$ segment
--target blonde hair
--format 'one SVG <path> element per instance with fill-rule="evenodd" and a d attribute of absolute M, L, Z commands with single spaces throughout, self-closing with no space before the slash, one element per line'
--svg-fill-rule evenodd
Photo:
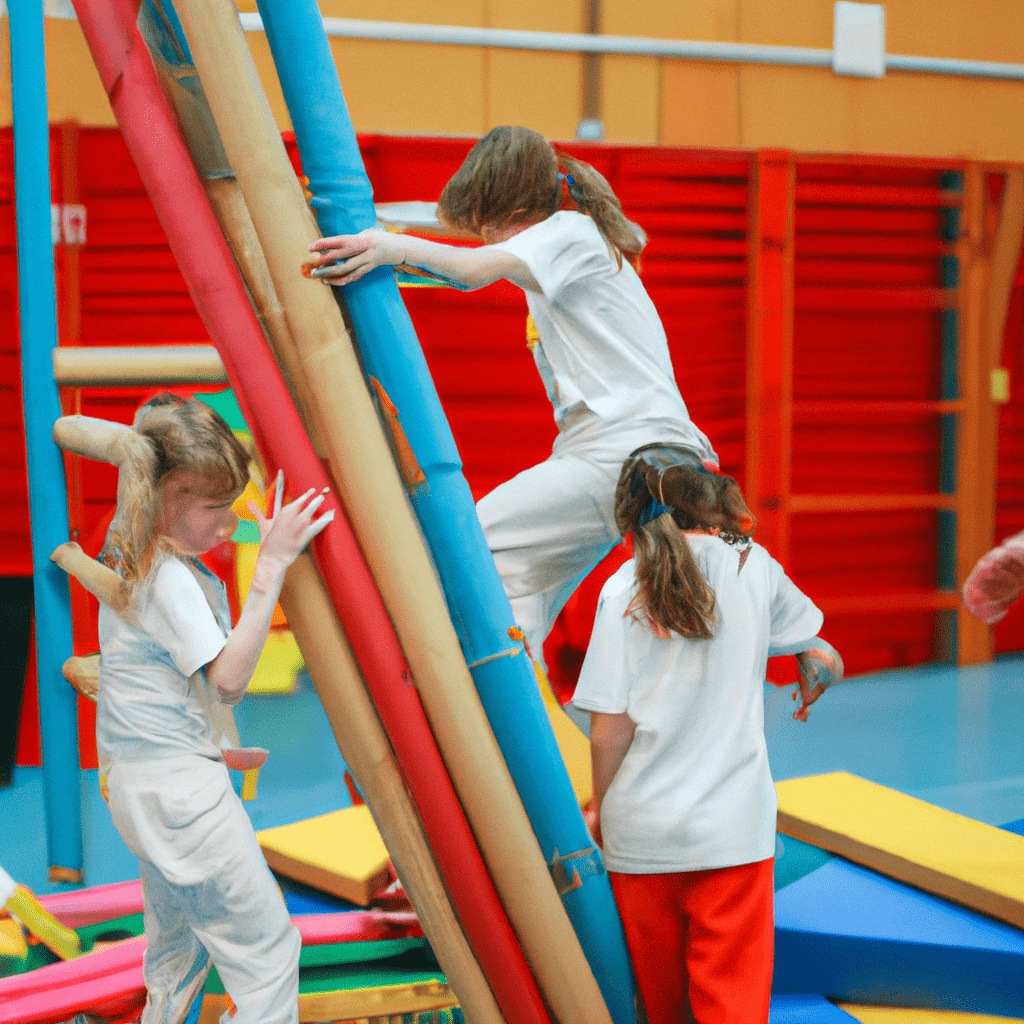
<path fill-rule="evenodd" d="M 715 633 L 716 596 L 699 570 L 683 530 L 709 530 L 736 544 L 750 538 L 756 524 L 733 477 L 708 471 L 692 451 L 674 444 L 647 445 L 633 452 L 623 465 L 615 493 L 615 520 L 621 536 L 632 535 L 636 568 L 637 592 L 626 614 L 645 614 L 655 632 L 665 636 L 672 632 L 689 639 L 710 639 Z"/>
<path fill-rule="evenodd" d="M 116 513 L 100 557 L 104 563 L 118 572 L 130 591 L 146 580 L 158 550 L 174 551 L 170 543 L 154 535 L 154 525 L 160 510 L 160 486 L 172 472 L 191 472 L 204 481 L 203 496 L 229 500 L 240 494 L 248 482 L 250 455 L 219 414 L 200 400 L 183 400 L 166 391 L 154 397 L 140 408 L 133 423 L 134 433 L 126 435 L 119 471 Z"/>
<path fill-rule="evenodd" d="M 551 216 L 564 205 L 563 179 L 578 210 L 592 218 L 621 268 L 623 255 L 635 265 L 647 241 L 641 229 L 625 217 L 621 204 L 606 179 L 591 165 L 554 149 L 542 135 L 520 126 L 500 126 L 491 130 L 473 146 L 463 163 L 443 189 L 438 204 L 438 215 L 450 225 L 479 233 L 485 225 L 498 228 L 519 224 L 530 225 Z"/>

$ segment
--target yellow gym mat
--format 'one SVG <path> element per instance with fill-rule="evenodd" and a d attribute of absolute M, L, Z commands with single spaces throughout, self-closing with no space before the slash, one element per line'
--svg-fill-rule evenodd
<path fill-rule="evenodd" d="M 912 1008 L 864 1006 L 839 1002 L 837 1006 L 862 1024 L 1019 1024 L 1019 1019 L 949 1010 L 920 1009 Z"/>
<path fill-rule="evenodd" d="M 778 831 L 828 850 L 888 876 L 1019 927 L 1024 927 L 1024 837 L 976 821 L 845 772 L 781 781 L 776 786 L 779 800 Z"/>
<path fill-rule="evenodd" d="M 271 869 L 297 881 L 365 907 L 390 879 L 389 855 L 367 806 L 359 805 L 291 824 L 259 831 L 257 836 L 267 862 Z"/>
<path fill-rule="evenodd" d="M 555 696 L 545 673 L 538 663 L 533 662 L 534 672 L 558 747 L 566 766 L 577 801 L 584 807 L 592 801 L 593 793 L 589 739 L 569 717 Z"/>

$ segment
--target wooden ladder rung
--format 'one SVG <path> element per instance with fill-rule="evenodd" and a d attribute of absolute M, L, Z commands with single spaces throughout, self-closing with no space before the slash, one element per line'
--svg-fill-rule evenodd
<path fill-rule="evenodd" d="M 832 616 L 878 614 L 887 614 L 918 611 L 935 611 L 958 608 L 962 597 L 958 591 L 906 591 L 902 592 L 866 594 L 848 594 L 816 598 L 815 602 L 828 620 Z"/>
<path fill-rule="evenodd" d="M 920 494 L 856 494 L 798 494 L 789 496 L 789 508 L 790 514 L 809 513 L 848 513 L 926 510 L 955 510 L 957 506 L 957 496 L 950 494 L 924 493 Z"/>
<path fill-rule="evenodd" d="M 228 384 L 228 378 L 216 349 L 210 344 L 183 344 L 143 346 L 59 346 L 53 350 L 54 376 L 58 385 L 81 387 L 125 386 L 156 386 Z"/>

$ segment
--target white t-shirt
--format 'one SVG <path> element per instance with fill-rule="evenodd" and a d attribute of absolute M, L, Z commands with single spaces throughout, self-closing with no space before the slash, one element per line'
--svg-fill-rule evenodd
<path fill-rule="evenodd" d="M 534 348 L 534 359 L 551 401 L 561 434 L 581 432 L 589 441 L 613 432 L 628 449 L 654 440 L 681 443 L 718 463 L 707 437 L 693 425 L 674 378 L 666 337 L 659 315 L 635 271 L 624 259 L 621 271 L 593 220 L 580 212 L 564 210 L 496 245 L 524 261 L 543 292 L 526 291 L 527 303 L 541 341 Z"/>
<path fill-rule="evenodd" d="M 96 729 L 100 767 L 106 771 L 114 761 L 141 762 L 194 753 L 218 759 L 220 730 L 211 723 L 209 710 L 218 697 L 210 692 L 202 669 L 224 648 L 231 627 L 223 585 L 196 560 L 193 569 L 177 558 L 164 555 L 137 596 L 134 623 L 101 604 L 99 615 L 100 679 Z"/>
<path fill-rule="evenodd" d="M 716 595 L 718 627 L 711 640 L 659 639 L 646 622 L 624 614 L 635 593 L 635 562 L 626 562 L 603 587 L 592 637 L 572 703 L 582 710 L 628 715 L 637 726 L 632 743 L 606 794 L 601 810 L 605 864 L 612 870 L 627 873 L 655 873 L 702 870 L 756 862 L 774 855 L 777 803 L 765 744 L 763 688 L 768 649 L 813 640 L 823 621 L 822 613 L 788 578 L 781 567 L 760 545 L 753 544 L 741 569 L 740 551 L 714 536 L 692 533 L 686 535 L 700 570 Z"/>

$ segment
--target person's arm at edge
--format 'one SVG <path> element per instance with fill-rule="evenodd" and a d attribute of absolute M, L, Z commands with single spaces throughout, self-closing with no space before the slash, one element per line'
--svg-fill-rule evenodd
<path fill-rule="evenodd" d="M 624 712 L 616 714 L 591 712 L 590 744 L 592 773 L 593 797 L 588 814 L 588 824 L 598 845 L 603 845 L 600 820 L 601 804 L 631 745 L 637 724 Z"/>
<path fill-rule="evenodd" d="M 340 260 L 335 273 L 324 273 L 320 279 L 337 286 L 351 284 L 378 266 L 404 264 L 422 269 L 447 279 L 469 290 L 473 290 L 503 279 L 525 290 L 539 292 L 540 288 L 525 262 L 518 257 L 502 249 L 490 246 L 459 247 L 371 227 L 355 235 L 342 235 L 319 239 L 310 246 L 310 251 L 319 254 L 318 266 L 327 266 Z"/>

